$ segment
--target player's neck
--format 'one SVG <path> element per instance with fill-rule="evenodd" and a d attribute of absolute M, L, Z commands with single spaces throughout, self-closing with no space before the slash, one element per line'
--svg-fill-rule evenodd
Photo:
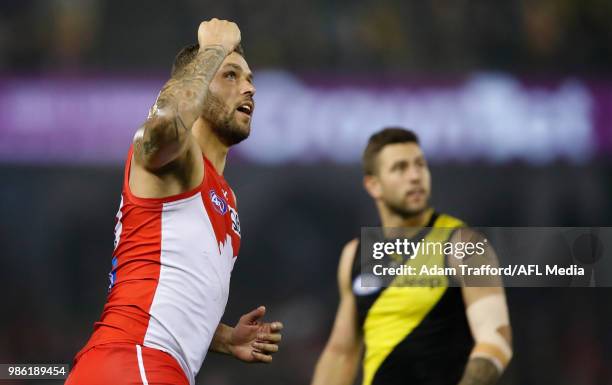
<path fill-rule="evenodd" d="M 428 208 L 420 213 L 410 217 L 404 217 L 392 212 L 387 209 L 387 212 L 382 215 L 381 216 L 383 227 L 403 227 L 418 228 L 426 226 L 430 220 L 430 219 L 433 214 L 433 208 Z"/>
<path fill-rule="evenodd" d="M 194 125 L 192 129 L 192 133 L 203 154 L 212 164 L 219 175 L 223 174 L 226 163 L 226 160 L 229 149 L 225 144 L 224 145 L 201 118 L 199 118 Z"/>

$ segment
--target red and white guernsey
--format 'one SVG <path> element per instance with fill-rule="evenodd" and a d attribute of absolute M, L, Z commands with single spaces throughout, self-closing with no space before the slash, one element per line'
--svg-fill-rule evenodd
<path fill-rule="evenodd" d="M 200 368 L 224 311 L 228 298 L 231 272 L 240 247 L 240 226 L 233 193 L 225 180 L 204 157 L 205 173 L 202 183 L 190 191 L 164 199 L 150 199 L 138 198 L 131 193 L 128 182 L 132 152 L 131 148 L 126 163 L 122 197 L 115 230 L 115 248 L 113 256 L 108 299 L 99 322 L 95 323 L 93 335 L 77 357 L 95 345 L 111 342 L 129 342 L 165 351 L 174 357 L 183 369 L 191 384 Z"/>

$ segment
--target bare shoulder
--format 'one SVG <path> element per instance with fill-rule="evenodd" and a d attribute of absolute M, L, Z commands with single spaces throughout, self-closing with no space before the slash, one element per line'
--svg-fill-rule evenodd
<path fill-rule="evenodd" d="M 450 242 L 457 244 L 463 244 L 463 252 L 449 253 L 447 257 L 448 266 L 454 268 L 458 271 L 463 271 L 461 267 L 465 267 L 478 269 L 484 266 L 499 267 L 499 260 L 493 245 L 488 240 L 486 235 L 476 229 L 468 227 L 463 227 L 456 230 L 449 239 Z M 503 283 L 500 276 L 492 275 L 457 275 L 464 292 L 476 293 L 476 297 L 480 297 L 482 293 L 496 292 L 502 291 Z M 471 252 L 468 253 L 466 245 L 472 245 Z"/>
<path fill-rule="evenodd" d="M 456 229 L 450 237 L 449 241 L 454 242 L 477 242 L 482 241 L 486 238 L 482 233 L 475 229 L 468 226 L 460 227 Z"/>
<path fill-rule="evenodd" d="M 345 244 L 340 256 L 340 260 L 338 270 L 338 282 L 341 290 L 345 290 L 350 288 L 351 274 L 352 268 L 359 243 L 359 238 L 354 238 Z"/>
<path fill-rule="evenodd" d="M 481 245 L 484 252 L 488 251 L 483 247 L 487 246 L 484 235 L 471 227 L 466 226 L 455 229 L 448 239 L 449 242 L 456 244 L 465 244 L 467 243 L 475 245 Z M 459 257 L 451 253 L 447 255 L 448 263 L 450 267 L 458 268 L 460 264 L 470 264 L 474 263 L 478 264 L 483 262 L 482 258 L 477 258 L 478 256 L 482 257 L 484 253 L 480 255 L 475 254 L 467 256 Z"/>

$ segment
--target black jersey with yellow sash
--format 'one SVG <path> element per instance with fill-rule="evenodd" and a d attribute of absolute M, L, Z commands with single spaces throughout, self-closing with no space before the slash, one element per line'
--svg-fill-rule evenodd
<path fill-rule="evenodd" d="M 360 246 L 353 262 L 352 276 L 353 291 L 356 301 L 359 324 L 363 333 L 365 348 L 363 367 L 363 385 L 456 385 L 460 380 L 473 345 L 473 341 L 466 316 L 460 287 L 449 287 L 448 280 L 445 276 L 436 277 L 436 285 L 403 286 L 399 284 L 377 289 L 369 288 L 365 290 L 360 285 Z M 454 230 L 465 225 L 463 222 L 448 215 L 434 213 L 425 229 L 418 236 L 428 242 L 446 242 Z M 418 262 L 430 266 L 447 266 L 446 257 L 440 253 L 436 255 L 427 255 L 427 258 L 415 258 L 406 263 Z"/>

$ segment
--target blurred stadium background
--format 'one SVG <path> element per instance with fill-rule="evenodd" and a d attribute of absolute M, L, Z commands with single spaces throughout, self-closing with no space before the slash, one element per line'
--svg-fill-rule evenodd
<path fill-rule="evenodd" d="M 119 202 L 123 163 L 131 138 L 168 75 L 172 59 L 181 47 L 194 41 L 198 22 L 213 17 L 233 19 L 241 28 L 247 59 L 255 72 L 257 109 L 251 138 L 233 151 L 226 176 L 239 198 L 244 242 L 235 268 L 225 321 L 233 325 L 241 314 L 263 303 L 286 327 L 283 345 L 272 366 L 249 366 L 211 353 L 204 364 L 198 384 L 307 384 L 331 327 L 337 302 L 336 267 L 340 248 L 365 225 L 378 225 L 373 205 L 362 189 L 359 156 L 370 133 L 386 125 L 404 125 L 418 131 L 432 166 L 435 206 L 478 226 L 607 226 L 612 216 L 612 2 L 604 0 L 449 1 L 445 0 L 296 1 L 176 1 L 27 0 L 0 3 L 0 241 L 3 251 L 0 266 L 0 287 L 4 295 L 0 321 L 0 363 L 69 362 L 85 342 L 105 300 L 112 248 L 114 218 Z M 508 289 L 516 356 L 501 384 L 612 385 L 612 288 L 520 289 Z"/>

